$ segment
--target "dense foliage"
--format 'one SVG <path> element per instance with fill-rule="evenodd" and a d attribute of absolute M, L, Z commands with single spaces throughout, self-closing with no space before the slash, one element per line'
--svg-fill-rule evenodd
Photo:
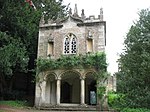
<path fill-rule="evenodd" d="M 37 67 L 39 72 L 41 72 L 49 70 L 60 69 L 77 68 L 95 68 L 95 69 L 100 71 L 104 70 L 106 71 L 107 64 L 106 61 L 106 57 L 105 53 L 101 52 L 94 54 L 78 55 L 80 56 L 76 55 L 62 55 L 59 59 L 55 60 L 50 58 L 51 59 L 43 59 L 39 58 L 37 61 Z"/>
<path fill-rule="evenodd" d="M 57 19 L 58 15 L 62 15 L 60 16 L 63 17 L 66 15 L 66 6 L 62 5 L 62 0 L 58 0 L 56 3 L 56 0 L 32 0 L 36 7 L 36 10 L 23 0 L 17 1 L 19 0 L 0 0 L 0 59 L 1 57 L 0 64 L 0 96 L 2 99 L 4 95 L 6 95 L 5 91 L 10 91 L 10 94 L 11 93 L 13 85 L 15 79 L 17 79 L 16 75 L 16 71 L 17 72 L 27 73 L 29 75 L 33 74 L 30 71 L 35 68 L 35 60 L 37 56 L 37 45 L 39 26 L 39 22 L 42 16 L 43 15 L 44 15 L 46 19 L 53 19 L 53 20 Z M 48 12 L 51 10 L 50 14 Z"/>
<path fill-rule="evenodd" d="M 25 69 L 28 63 L 28 57 L 26 49 L 23 45 L 21 41 L 18 38 L 18 40 L 11 37 L 5 33 L 0 32 L 0 54 L 1 52 L 0 59 L 1 59 L 0 62 L 0 73 L 7 75 L 12 75 L 14 71 L 15 72 L 26 70 Z"/>
<path fill-rule="evenodd" d="M 68 12 L 69 3 L 67 6 L 62 4 L 63 2 L 63 0 L 33 0 L 34 3 L 37 9 L 40 9 L 42 13 L 42 16 L 43 14 L 46 21 L 49 19 L 55 20 L 59 18 L 60 19 L 64 18 L 67 14 Z"/>
<path fill-rule="evenodd" d="M 135 108 L 126 108 L 120 111 L 121 112 L 150 112 L 150 109 L 139 108 L 133 109 Z"/>
<path fill-rule="evenodd" d="M 125 94 L 125 102 L 124 106 L 128 107 L 137 108 L 150 108 L 150 62 L 150 13 L 149 9 L 145 9 L 147 10 L 142 10 L 139 14 L 139 19 L 130 29 L 128 33 L 124 43 L 125 45 L 125 49 L 121 56 L 119 60 L 119 70 L 121 70 L 117 73 L 118 85 L 118 92 Z"/>
<path fill-rule="evenodd" d="M 123 108 L 124 108 L 125 101 L 124 97 L 125 99 L 125 95 L 121 93 L 118 93 L 113 91 L 109 91 L 108 94 L 108 103 L 109 107 L 110 107 L 118 111 L 119 111 Z"/>

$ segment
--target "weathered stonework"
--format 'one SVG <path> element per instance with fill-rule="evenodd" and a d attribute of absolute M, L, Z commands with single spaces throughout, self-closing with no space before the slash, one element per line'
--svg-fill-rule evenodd
<path fill-rule="evenodd" d="M 66 19 L 57 21 L 49 21 L 46 25 L 43 20 L 41 20 L 40 25 L 39 31 L 38 50 L 38 58 L 50 58 L 48 57 L 55 59 L 59 58 L 62 55 L 70 55 L 68 54 L 64 54 L 64 38 L 69 35 L 71 36 L 75 36 L 76 40 L 75 47 L 76 47 L 75 52 L 76 55 L 83 54 L 85 54 L 89 52 L 94 53 L 102 51 L 105 51 L 106 41 L 106 23 L 103 19 L 103 13 L 101 8 L 100 14 L 97 19 L 93 16 L 86 18 L 84 14 L 84 10 L 82 10 L 82 13 L 80 18 L 77 13 L 77 8 L 72 16 L 71 11 L 69 15 Z M 54 70 L 46 71 L 44 72 L 39 74 L 39 79 L 36 85 L 35 106 L 38 107 L 70 106 L 79 106 L 88 107 L 88 105 L 92 105 L 91 99 L 90 98 L 93 91 L 96 95 L 96 81 L 93 75 L 95 71 L 93 70 L 95 69 L 71 69 L 69 70 Z M 49 47 L 49 42 L 52 47 L 50 48 L 52 54 L 49 54 L 48 47 Z M 96 105 L 98 101 L 93 104 Z"/>
<path fill-rule="evenodd" d="M 93 40 L 93 53 L 100 51 L 105 51 L 106 39 L 106 22 L 97 18 L 92 19 L 94 18 L 81 19 L 79 16 L 78 18 L 71 15 L 68 15 L 70 16 L 66 19 L 57 23 L 53 23 L 49 22 L 48 24 L 45 24 L 41 22 L 40 25 L 39 36 L 38 57 L 41 57 L 46 58 L 47 56 L 47 48 L 48 38 L 53 38 L 54 44 L 54 52 L 53 57 L 55 58 L 59 58 L 63 53 L 63 40 L 66 35 L 70 33 L 74 34 L 77 38 L 77 44 L 78 48 L 77 50 L 77 54 L 86 54 L 87 52 L 87 45 L 86 41 L 88 37 L 88 33 L 90 30 L 92 37 L 91 37 Z"/>

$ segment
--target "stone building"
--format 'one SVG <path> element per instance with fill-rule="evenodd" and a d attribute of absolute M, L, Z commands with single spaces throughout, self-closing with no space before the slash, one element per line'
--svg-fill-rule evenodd
<path fill-rule="evenodd" d="M 43 20 L 41 20 L 40 25 L 39 31 L 38 50 L 38 58 L 48 58 L 57 59 L 62 55 L 70 55 L 74 54 L 75 55 L 100 52 L 101 51 L 105 51 L 106 41 L 106 23 L 103 19 L 103 11 L 104 10 L 100 9 L 100 15 L 98 15 L 98 17 L 93 16 L 86 17 L 83 9 L 80 17 L 78 14 L 77 6 L 75 5 L 74 14 L 73 12 L 73 15 L 71 9 L 68 16 L 66 19 L 57 21 L 53 21 L 49 20 L 48 23 L 45 24 Z M 52 108 L 60 106 L 62 107 L 69 106 L 71 107 L 82 106 L 88 107 L 89 105 L 93 105 L 93 106 L 97 104 L 96 91 L 96 81 L 93 75 L 95 71 L 92 69 L 71 69 L 65 70 L 62 69 L 58 70 L 54 70 L 46 71 L 45 73 L 41 73 L 39 82 L 36 83 L 35 104 L 36 107 L 47 107 Z M 95 96 L 95 100 L 91 99 L 92 94 L 94 98 Z"/>

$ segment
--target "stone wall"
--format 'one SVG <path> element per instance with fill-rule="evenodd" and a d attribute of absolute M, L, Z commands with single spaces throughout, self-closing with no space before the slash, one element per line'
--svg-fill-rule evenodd
<path fill-rule="evenodd" d="M 72 17 L 69 16 L 66 20 L 58 24 L 51 23 L 45 24 L 40 25 L 39 33 L 38 48 L 38 57 L 40 57 L 47 58 L 48 52 L 47 54 L 48 44 L 48 40 L 51 39 L 54 43 L 54 52 L 53 57 L 56 58 L 63 54 L 63 43 L 64 37 L 70 33 L 74 34 L 77 38 L 77 45 L 78 49 L 77 50 L 77 54 L 86 54 L 87 52 L 87 39 L 90 38 L 93 40 L 93 53 L 100 51 L 105 51 L 106 35 L 106 22 L 104 21 L 98 21 L 98 19 L 90 21 L 88 20 L 82 21 L 76 20 Z M 91 36 L 89 38 L 89 31 Z"/>

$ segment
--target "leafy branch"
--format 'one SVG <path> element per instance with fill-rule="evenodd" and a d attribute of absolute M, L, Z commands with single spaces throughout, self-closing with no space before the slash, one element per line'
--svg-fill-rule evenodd
<path fill-rule="evenodd" d="M 107 64 L 106 61 L 106 56 L 104 52 L 98 52 L 94 54 L 78 55 L 62 55 L 60 58 L 55 60 L 50 58 L 51 59 L 43 59 L 41 58 L 37 59 L 37 68 L 39 72 L 41 72 L 49 70 L 61 69 L 76 68 L 95 68 L 96 71 L 106 71 Z"/>

